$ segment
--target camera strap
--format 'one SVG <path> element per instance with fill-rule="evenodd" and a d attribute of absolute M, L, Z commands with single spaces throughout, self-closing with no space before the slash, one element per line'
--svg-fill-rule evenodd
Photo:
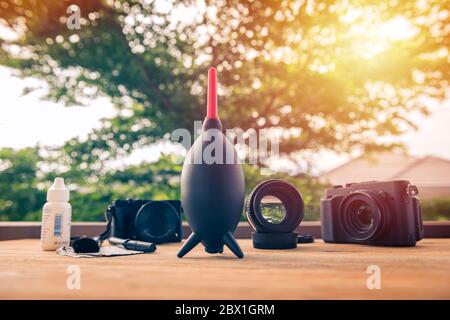
<path fill-rule="evenodd" d="M 111 232 L 112 219 L 115 211 L 115 207 L 113 205 L 109 205 L 106 211 L 105 212 L 105 216 L 106 222 L 107 222 L 105 231 L 102 232 L 98 237 L 100 242 L 102 242 L 108 238 L 110 236 Z"/>

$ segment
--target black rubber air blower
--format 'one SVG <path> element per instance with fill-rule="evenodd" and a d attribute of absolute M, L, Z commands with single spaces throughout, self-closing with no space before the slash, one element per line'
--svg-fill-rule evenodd
<path fill-rule="evenodd" d="M 208 74 L 207 115 L 203 123 L 202 133 L 196 140 L 186 156 L 181 176 L 181 199 L 183 208 L 190 226 L 193 232 L 178 253 L 178 257 L 181 258 L 201 242 L 204 246 L 206 252 L 210 254 L 223 253 L 224 244 L 239 258 L 243 258 L 243 253 L 239 245 L 233 237 L 233 233 L 237 226 L 242 213 L 245 195 L 244 190 L 245 185 L 243 170 L 236 151 L 233 145 L 222 132 L 222 125 L 218 117 L 217 108 L 217 76 L 215 68 L 210 68 Z"/>

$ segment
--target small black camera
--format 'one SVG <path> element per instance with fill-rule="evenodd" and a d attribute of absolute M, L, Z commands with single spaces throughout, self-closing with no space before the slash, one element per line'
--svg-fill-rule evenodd
<path fill-rule="evenodd" d="M 326 195 L 321 200 L 321 222 L 322 238 L 325 242 L 338 243 L 353 243 L 392 246 L 415 246 L 416 242 L 423 238 L 423 230 L 420 203 L 417 187 L 404 180 L 381 182 L 376 181 L 357 183 L 350 183 L 343 186 L 336 186 L 326 190 Z"/>
<path fill-rule="evenodd" d="M 137 240 L 159 244 L 170 242 L 180 242 L 182 238 L 182 229 L 181 225 L 182 215 L 182 209 L 180 200 L 155 201 L 151 200 L 139 200 L 130 199 L 126 200 L 117 200 L 108 208 L 107 215 L 107 219 L 110 224 L 110 236 L 123 239 L 130 239 Z"/>

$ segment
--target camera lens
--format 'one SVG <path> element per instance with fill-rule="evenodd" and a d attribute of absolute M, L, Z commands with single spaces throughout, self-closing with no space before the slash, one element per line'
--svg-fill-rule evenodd
<path fill-rule="evenodd" d="M 269 180 L 261 183 L 252 191 L 247 200 L 246 207 L 246 214 L 249 222 L 253 229 L 259 232 L 267 232 L 285 233 L 292 232 L 299 225 L 303 218 L 304 214 L 304 203 L 300 194 L 294 186 L 287 182 L 280 180 Z"/>
<path fill-rule="evenodd" d="M 354 192 L 346 196 L 341 203 L 340 210 L 343 216 L 342 222 L 344 228 L 349 235 L 355 239 L 360 241 L 365 240 L 374 239 L 378 234 L 384 230 L 389 216 L 384 200 L 380 195 L 374 192 L 362 190 Z"/>
<path fill-rule="evenodd" d="M 148 242 L 160 243 L 167 242 L 172 235 L 176 232 L 179 221 L 176 209 L 169 203 L 165 201 L 151 201 L 151 202 L 144 204 L 139 210 L 136 216 L 135 223 L 136 234 L 140 240 Z"/>

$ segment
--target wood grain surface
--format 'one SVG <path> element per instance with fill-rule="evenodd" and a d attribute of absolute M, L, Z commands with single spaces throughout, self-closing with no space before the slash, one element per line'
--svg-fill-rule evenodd
<path fill-rule="evenodd" d="M 0 242 L 0 299 L 231 299 L 401 299 L 405 298 L 450 299 L 450 239 L 425 239 L 413 248 L 394 248 L 351 245 L 325 244 L 320 240 L 313 244 L 301 245 L 296 250 L 254 250 L 250 240 L 238 240 L 246 255 L 244 259 L 237 260 L 227 249 L 223 255 L 208 255 L 200 245 L 183 259 L 177 259 L 176 254 L 182 244 L 160 245 L 155 253 L 143 255 L 120 257 L 81 259 L 60 256 L 53 252 L 41 252 L 38 240 L 17 240 Z M 368 290 L 366 282 L 369 275 L 366 271 L 369 265 L 378 265 L 381 270 L 381 290 Z M 69 265 L 78 265 L 81 271 L 81 290 L 68 290 L 66 284 L 68 276 L 67 269 Z"/>

